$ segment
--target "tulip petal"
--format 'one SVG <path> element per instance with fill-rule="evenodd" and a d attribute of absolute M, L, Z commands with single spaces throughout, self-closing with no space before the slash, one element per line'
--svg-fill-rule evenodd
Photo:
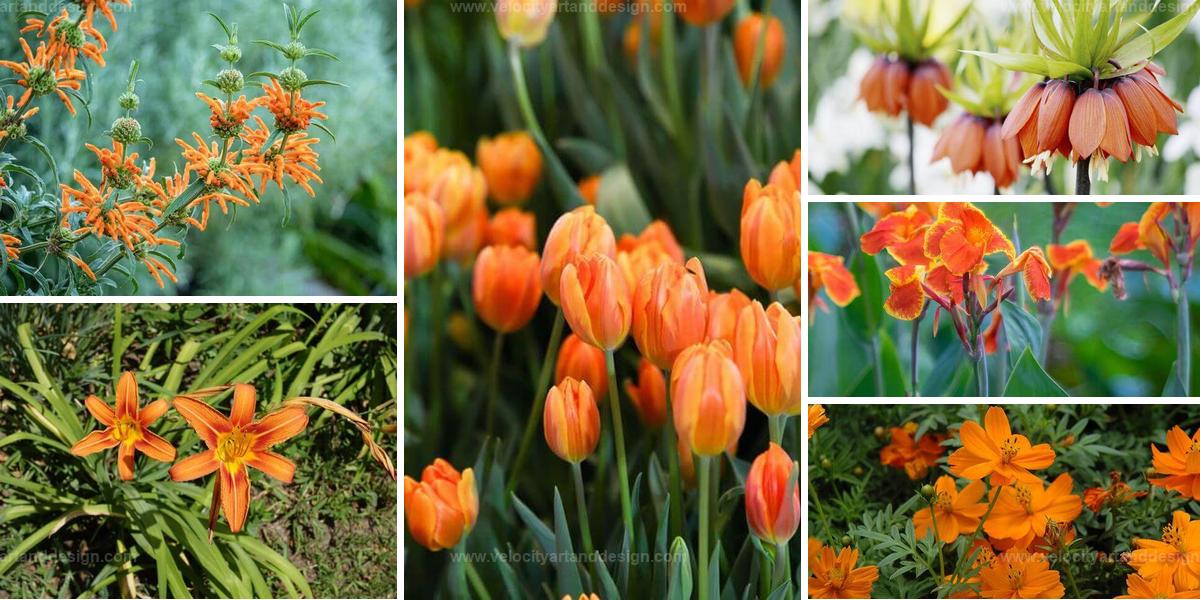
<path fill-rule="evenodd" d="M 206 403 L 185 396 L 175 397 L 173 403 L 175 408 L 196 431 L 201 439 L 211 448 L 217 446 L 217 438 L 219 434 L 228 432 L 232 430 L 232 425 L 228 419 Z"/>
<path fill-rule="evenodd" d="M 294 406 L 275 411 L 267 415 L 262 419 L 247 426 L 244 430 L 258 436 L 254 445 L 255 451 L 260 451 L 290 438 L 300 433 L 306 426 L 308 422 L 307 414 L 302 407 Z"/>
<path fill-rule="evenodd" d="M 243 427 L 251 422 L 253 419 L 256 408 L 256 391 L 253 386 L 245 384 L 237 384 L 234 388 L 229 420 L 234 427 Z"/>
<path fill-rule="evenodd" d="M 151 432 L 142 430 L 143 438 L 137 441 L 134 447 L 152 459 L 164 462 L 172 462 L 175 458 L 176 453 L 175 449 L 171 444 L 161 437 Z"/>
<path fill-rule="evenodd" d="M 85 400 L 85 405 L 91 414 L 102 424 L 109 427 L 113 426 L 116 416 L 114 410 L 96 396 L 88 396 Z"/>
<path fill-rule="evenodd" d="M 221 463 L 215 459 L 215 450 L 209 449 L 188 457 L 178 462 L 169 469 L 169 474 L 173 481 L 190 481 L 207 475 L 218 469 Z"/>
<path fill-rule="evenodd" d="M 91 432 L 86 436 L 79 440 L 70 450 L 73 455 L 82 457 L 110 448 L 119 444 L 119 441 L 112 437 L 112 429 L 105 429 Z"/>
<path fill-rule="evenodd" d="M 254 453 L 246 462 L 246 464 L 262 471 L 268 475 L 285 483 L 292 483 L 296 466 L 292 461 L 279 454 L 269 451 L 259 451 Z"/>
<path fill-rule="evenodd" d="M 225 515 L 231 531 L 235 533 L 241 531 L 245 522 L 249 507 L 249 482 L 248 473 L 245 468 L 239 468 L 232 472 L 226 468 L 220 468 L 221 488 L 220 492 L 222 508 Z"/>

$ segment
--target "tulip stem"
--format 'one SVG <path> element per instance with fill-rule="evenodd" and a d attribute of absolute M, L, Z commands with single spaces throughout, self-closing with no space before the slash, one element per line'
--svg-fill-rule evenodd
<path fill-rule="evenodd" d="M 792 582 L 791 563 L 790 564 L 789 550 L 787 542 L 780 542 L 777 547 L 776 557 L 774 585 L 776 588 L 786 581 L 789 585 L 789 589 Z"/>
<path fill-rule="evenodd" d="M 553 176 L 549 180 L 564 207 L 568 209 L 586 204 L 575 187 L 564 183 L 573 181 L 547 139 L 539 124 L 533 107 L 525 80 L 519 45 L 509 42 L 508 52 L 518 104 L 527 128 L 539 147 Z"/>
<path fill-rule="evenodd" d="M 768 421 L 770 441 L 777 444 L 782 445 L 782 438 L 785 427 L 787 416 L 782 414 L 778 415 L 768 415 Z"/>
<path fill-rule="evenodd" d="M 909 193 L 914 196 L 917 195 L 916 169 L 915 152 L 915 125 L 911 115 L 907 115 L 906 126 L 909 152 L 908 155 L 908 164 L 910 176 L 910 180 Z"/>
<path fill-rule="evenodd" d="M 490 600 L 491 597 L 479 574 L 472 563 L 468 559 L 464 550 L 461 555 L 463 560 L 465 571 L 468 579 L 477 596 L 485 600 Z"/>
<path fill-rule="evenodd" d="M 1091 184 L 1089 168 L 1090 161 L 1081 158 L 1076 165 L 1076 195 L 1091 195 Z"/>
<path fill-rule="evenodd" d="M 542 412 L 552 370 L 561 340 L 564 326 L 564 320 L 563 311 L 558 309 L 539 375 L 532 406 L 517 454 L 515 459 L 507 486 L 506 497 L 511 498 L 512 493 L 515 489 L 533 440 L 533 435 L 542 419 Z"/>
<path fill-rule="evenodd" d="M 623 520 L 632 544 L 634 534 L 633 517 L 629 487 L 623 428 L 615 366 L 615 358 L 613 349 L 605 351 L 608 378 L 609 382 L 609 397 L 617 459 Z"/>
<path fill-rule="evenodd" d="M 1176 372 L 1182 386 L 1184 396 L 1190 395 L 1191 371 L 1191 357 L 1189 299 L 1186 288 L 1185 281 L 1181 281 L 1176 292 L 1177 298 L 1177 318 L 1178 322 L 1177 343 L 1177 355 Z"/>
<path fill-rule="evenodd" d="M 710 457 L 697 455 L 696 460 L 699 479 L 699 554 L 698 558 L 699 576 L 699 600 L 708 600 L 710 591 L 708 587 L 709 579 L 708 572 L 709 554 L 708 550 L 709 544 L 709 491 L 711 476 Z"/>
<path fill-rule="evenodd" d="M 439 263 L 434 268 L 429 281 L 431 309 L 430 322 L 432 329 L 431 353 L 428 364 L 430 379 L 429 401 L 430 410 L 428 440 L 428 451 L 436 456 L 441 440 L 442 420 L 445 403 L 443 401 L 444 389 L 442 377 L 442 362 L 444 351 L 444 339 L 447 331 L 445 313 L 446 300 L 443 296 L 443 273 L 444 265 Z"/>
<path fill-rule="evenodd" d="M 576 492 L 576 497 L 578 517 L 580 525 L 583 548 L 590 558 L 594 553 L 587 507 L 585 499 L 581 465 L 579 462 L 572 462 L 572 468 Z"/>
<path fill-rule="evenodd" d="M 498 331 L 494 340 L 493 351 L 489 368 L 488 380 L 488 396 L 486 410 L 486 437 L 490 438 L 494 431 L 494 424 L 495 406 L 497 401 L 496 397 L 498 393 L 498 374 L 504 338 L 504 333 Z"/>
<path fill-rule="evenodd" d="M 671 502 L 670 509 L 671 540 L 681 535 L 683 518 L 682 509 L 683 495 L 677 445 L 678 441 L 674 426 L 672 401 L 668 397 L 665 402 L 667 415 L 666 421 L 663 425 L 663 434 L 667 442 L 666 452 L 668 457 Z M 670 373 L 668 369 L 665 373 L 665 379 L 669 387 Z"/>

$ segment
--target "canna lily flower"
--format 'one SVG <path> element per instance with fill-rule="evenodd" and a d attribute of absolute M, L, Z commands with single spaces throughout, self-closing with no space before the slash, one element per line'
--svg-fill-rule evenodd
<path fill-rule="evenodd" d="M 738 440 L 744 427 L 746 406 L 743 379 L 733 359 L 732 349 L 726 341 L 719 340 L 691 346 L 680 353 L 671 370 L 670 389 L 675 428 L 678 434 L 696 454 L 703 456 L 719 455 Z"/>
<path fill-rule="evenodd" d="M 704 27 L 721 21 L 733 8 L 736 0 L 682 0 L 682 10 L 678 10 L 678 15 L 685 21 L 696 27 Z"/>
<path fill-rule="evenodd" d="M 954 478 L 943 475 L 938 478 L 934 486 L 935 494 L 931 501 L 932 507 L 916 511 L 912 518 L 917 539 L 923 539 L 936 523 L 935 537 L 946 544 L 952 544 L 960 535 L 971 536 L 977 530 L 980 520 L 987 511 L 987 504 L 980 501 L 985 491 L 983 481 L 972 481 L 961 492 L 957 489 Z"/>
<path fill-rule="evenodd" d="M 578 336 L 572 333 L 568 335 L 562 344 L 556 360 L 555 381 L 560 382 L 569 377 L 586 382 L 593 392 L 598 401 L 603 401 L 608 390 L 608 382 L 606 360 L 604 351 L 590 344 L 586 343 Z"/>
<path fill-rule="evenodd" d="M 1100 269 L 1102 261 L 1094 257 L 1090 244 L 1085 240 L 1076 240 L 1064 245 L 1054 244 L 1047 245 L 1047 258 L 1054 271 L 1055 283 L 1062 290 L 1055 296 L 1066 298 L 1070 282 L 1077 274 L 1082 274 L 1088 283 L 1100 291 L 1104 291 L 1109 283 L 1100 277 Z"/>
<path fill-rule="evenodd" d="M 404 479 L 404 502 L 405 516 L 410 533 L 417 542 L 434 552 L 455 546 L 473 527 L 479 514 L 479 504 L 473 469 L 467 468 L 460 473 L 445 460 L 439 458 L 423 470 L 420 483 L 406 475 Z"/>
<path fill-rule="evenodd" d="M 782 24 L 778 18 L 768 15 L 765 19 L 761 13 L 752 12 L 739 21 L 734 31 L 733 42 L 734 52 L 740 78 L 744 86 L 749 86 L 752 81 L 755 55 L 765 26 L 766 30 L 760 55 L 759 72 L 759 84 L 764 90 L 773 83 L 782 66 L 785 55 L 786 41 Z"/>
<path fill-rule="evenodd" d="M 950 473 L 966 479 L 977 480 L 990 476 L 992 485 L 1007 485 L 1016 481 L 1032 483 L 1041 480 L 1029 471 L 1048 468 L 1053 462 L 1056 455 L 1047 443 L 1032 446 L 1024 435 L 1012 433 L 1007 416 L 1002 408 L 993 406 L 985 414 L 983 427 L 974 421 L 964 421 L 959 433 L 962 446 L 949 456 Z"/>
<path fill-rule="evenodd" d="M 771 292 L 790 286 L 800 277 L 800 231 L 801 209 L 799 192 L 785 189 L 770 183 L 764 187 L 757 179 L 751 179 L 744 189 L 740 228 L 740 251 L 747 270 L 753 280 Z"/>
<path fill-rule="evenodd" d="M 590 205 L 577 208 L 559 217 L 548 234 L 542 251 L 541 274 L 542 286 L 548 298 L 556 305 L 560 304 L 559 294 L 561 274 L 566 265 L 576 260 L 579 256 L 591 253 L 600 253 L 613 258 L 616 254 L 616 241 L 612 230 L 604 219 Z"/>
<path fill-rule="evenodd" d="M 732 346 L 735 340 L 735 331 L 738 318 L 742 310 L 750 305 L 751 299 L 738 289 L 735 288 L 726 293 L 719 293 L 710 291 L 707 306 L 708 311 L 706 341 L 720 339 L 725 340 Z"/>
<path fill-rule="evenodd" d="M 1050 569 L 1047 558 L 1043 555 L 1017 550 L 1010 550 L 996 556 L 991 565 L 980 571 L 981 595 L 985 598 L 1062 598 L 1065 592 L 1058 571 Z"/>
<path fill-rule="evenodd" d="M 1141 538 L 1133 539 L 1135 548 L 1129 555 L 1128 564 L 1135 569 L 1140 576 L 1153 580 L 1164 579 L 1170 580 L 1177 589 L 1195 589 L 1200 586 L 1200 521 L 1192 521 L 1188 513 L 1174 510 L 1171 523 L 1163 528 L 1161 541 Z"/>
<path fill-rule="evenodd" d="M 981 265 L 986 265 L 983 257 L 996 253 L 1002 253 L 1015 260 L 1015 249 L 1004 233 L 987 218 L 982 211 L 969 203 L 943 205 L 936 220 L 925 233 L 924 250 L 926 257 L 940 260 L 952 275 L 961 275 L 975 270 Z"/>
<path fill-rule="evenodd" d="M 892 268 L 886 271 L 885 275 L 889 281 L 890 293 L 884 305 L 885 311 L 893 317 L 902 320 L 914 320 L 920 315 L 925 305 L 926 295 L 922 285 L 922 281 L 926 274 L 925 267 L 918 265 L 910 264 Z"/>
<path fill-rule="evenodd" d="M 222 415 L 205 402 L 186 396 L 175 397 L 174 407 L 195 430 L 209 449 L 184 459 L 172 466 L 168 473 L 174 481 L 189 481 L 218 471 L 213 500 L 218 497 L 231 531 L 235 533 L 242 530 L 249 510 L 250 494 L 249 468 L 253 467 L 282 482 L 290 483 L 293 479 L 296 464 L 269 448 L 297 435 L 307 426 L 308 418 L 303 407 L 293 406 L 274 411 L 257 421 L 253 420 L 256 408 L 256 391 L 252 385 L 238 384 L 233 387 L 233 395 L 229 417 Z M 215 520 L 215 513 L 210 519 L 210 529 Z M 406 477 L 406 498 L 408 493 Z"/>
<path fill-rule="evenodd" d="M 998 282 L 1003 278 L 1019 272 L 1023 277 L 1028 292 L 1034 300 L 1049 300 L 1051 296 L 1050 281 L 1051 269 L 1041 249 L 1035 246 L 1024 250 L 1013 262 L 997 273 L 993 282 Z"/>
<path fill-rule="evenodd" d="M 436 265 L 441 256 L 445 230 L 445 221 L 443 209 L 420 192 L 405 194 L 404 201 L 405 227 L 404 231 L 405 249 L 404 266 L 406 279 L 429 273 Z"/>
<path fill-rule="evenodd" d="M 945 448 L 940 444 L 947 438 L 943 434 L 927 434 L 917 439 L 913 439 L 918 428 L 916 423 L 910 422 L 901 427 L 890 427 L 891 442 L 880 451 L 880 460 L 883 465 L 903 469 L 912 481 L 924 479 L 928 471 L 945 452 Z"/>
<path fill-rule="evenodd" d="M 1177 251 L 1174 236 L 1163 227 L 1162 221 L 1169 215 L 1174 215 L 1180 227 L 1187 231 L 1187 242 L 1194 246 L 1200 238 L 1200 203 L 1185 202 L 1179 203 L 1156 202 L 1151 204 L 1137 223 L 1126 223 L 1119 229 L 1110 246 L 1110 251 L 1114 254 L 1123 254 L 1140 249 L 1147 249 L 1161 262 L 1169 268 L 1172 261 L 1172 255 Z"/>
<path fill-rule="evenodd" d="M 629 379 L 624 380 L 624 387 L 642 423 L 648 428 L 654 429 L 660 427 L 666 420 L 667 415 L 666 400 L 667 393 L 666 382 L 663 371 L 645 358 L 640 358 L 638 368 L 638 379 L 636 385 Z M 601 365 L 603 366 L 603 355 L 601 355 Z"/>
<path fill-rule="evenodd" d="M 774 302 L 765 311 L 759 301 L 754 301 L 740 312 L 735 332 L 734 357 L 746 386 L 746 396 L 750 403 L 768 416 L 787 415 L 799 415 L 801 410 L 801 327 L 799 317 L 793 317 L 779 302 Z"/>
<path fill-rule="evenodd" d="M 930 260 L 926 255 L 924 249 L 925 234 L 941 209 L 929 213 L 916 204 L 910 204 L 901 210 L 887 212 L 879 217 L 872 229 L 860 237 L 860 249 L 870 255 L 875 255 L 884 249 L 901 265 L 928 265 Z"/>
<path fill-rule="evenodd" d="M 698 259 L 692 257 L 685 266 L 670 264 L 660 266 L 642 276 L 633 294 L 632 336 L 643 356 L 659 368 L 669 368 L 683 348 L 705 341 L 708 311 L 707 304 L 709 292 L 702 265 Z"/>
<path fill-rule="evenodd" d="M 494 138 L 483 137 L 479 140 L 476 149 L 476 160 L 487 182 L 487 186 L 490 196 L 497 203 L 505 206 L 525 203 L 529 199 L 541 176 L 542 164 L 541 154 L 531 136 L 526 131 L 516 131 L 499 134 Z"/>
<path fill-rule="evenodd" d="M 808 438 L 811 438 L 816 429 L 829 422 L 829 420 L 822 405 L 818 404 L 808 405 Z"/>
<path fill-rule="evenodd" d="M 563 314 L 572 331 L 586 342 L 605 350 L 613 350 L 622 344 L 629 332 L 632 320 L 631 295 L 626 282 L 615 261 L 607 255 L 594 252 L 577 258 L 562 269 L 560 281 L 560 297 Z"/>
<path fill-rule="evenodd" d="M 506 41 L 520 47 L 527 48 L 539 45 L 543 42 L 554 19 L 558 4 L 557 0 L 498 0 L 494 6 L 496 21 L 501 37 Z"/>
<path fill-rule="evenodd" d="M 1200 428 L 1190 438 L 1180 426 L 1173 426 L 1167 433 L 1166 437 L 1168 452 L 1164 453 L 1155 444 L 1151 444 L 1154 469 L 1164 477 L 1149 480 L 1152 485 L 1176 491 L 1188 498 L 1200 499 Z"/>
<path fill-rule="evenodd" d="M 8 260 L 16 260 L 19 255 L 21 240 L 14 236 L 7 234 L 0 234 L 0 253 L 5 254 Z"/>
<path fill-rule="evenodd" d="M 809 306 L 828 310 L 828 308 L 818 296 L 821 289 L 825 289 L 830 299 L 839 307 L 845 307 L 861 294 L 859 287 L 853 276 L 845 267 L 843 257 L 839 256 L 809 251 L 808 256 L 809 286 Z"/>
<path fill-rule="evenodd" d="M 493 215 L 488 223 L 485 240 L 486 245 L 503 245 L 522 246 L 535 251 L 537 247 L 536 228 L 536 215 L 531 212 L 525 212 L 516 208 L 508 208 L 499 211 Z"/>
<path fill-rule="evenodd" d="M 87 396 L 85 405 L 96 420 L 106 428 L 93 431 L 78 441 L 70 450 L 73 455 L 83 457 L 118 445 L 118 472 L 123 481 L 133 480 L 136 451 L 140 451 L 153 460 L 169 463 L 175 459 L 176 452 L 174 447 L 164 439 L 149 431 L 148 427 L 162 416 L 168 408 L 167 400 L 159 399 L 140 408 L 138 389 L 135 374 L 126 370 L 117 383 L 115 410 L 95 396 Z"/>
<path fill-rule="evenodd" d="M 1015 138 L 1004 138 L 1002 134 L 1002 120 L 965 113 L 946 128 L 935 145 L 931 162 L 949 158 L 952 172 L 957 173 L 969 172 L 975 174 L 986 172 L 994 179 L 996 189 L 1008 189 L 1018 180 L 1024 158 L 1021 146 Z"/>
<path fill-rule="evenodd" d="M 984 524 L 984 530 L 990 537 L 1016 540 L 1016 548 L 1028 548 L 1034 537 L 1046 535 L 1048 523 L 1067 523 L 1073 521 L 1081 514 L 1082 502 L 1079 496 L 1072 494 L 1073 481 L 1069 474 L 1062 473 L 1044 490 L 1041 482 L 1016 481 L 1012 486 L 1001 487 L 991 514 Z"/>
<path fill-rule="evenodd" d="M 750 531 L 761 540 L 777 546 L 786 545 L 796 532 L 800 521 L 799 466 L 778 444 L 771 442 L 768 448 L 753 461 L 745 481 L 745 503 L 747 520 Z"/>
<path fill-rule="evenodd" d="M 81 83 L 86 77 L 84 71 L 71 68 L 53 68 L 54 57 L 49 53 L 45 43 L 40 43 L 35 53 L 23 38 L 18 38 L 26 59 L 23 63 L 4 60 L 0 60 L 0 65 L 13 71 L 17 77 L 17 84 L 26 89 L 18 103 L 18 108 L 24 108 L 32 98 L 53 94 L 57 96 L 72 116 L 76 116 L 76 110 L 71 101 L 68 91 L 79 92 Z"/>
<path fill-rule="evenodd" d="M 539 271 L 540 260 L 537 254 L 522 246 L 488 246 L 479 253 L 474 265 L 472 284 L 472 297 L 476 311 L 482 320 L 498 333 L 511 333 L 524 327 L 533 317 L 541 301 L 542 293 Z"/>
<path fill-rule="evenodd" d="M 568 377 L 556 385 L 551 387 L 547 395 L 543 411 L 544 433 L 548 445 L 555 454 L 566 462 L 577 463 L 585 459 L 594 452 L 600 433 L 600 422 L 598 408 L 592 391 L 586 382 Z"/>
<path fill-rule="evenodd" d="M 812 573 L 808 580 L 808 591 L 811 598 L 869 598 L 874 583 L 878 578 L 878 568 L 874 566 L 856 567 L 859 555 L 858 550 L 843 546 L 836 554 L 831 547 L 821 546 L 814 552 L 810 552 L 810 566 Z"/>

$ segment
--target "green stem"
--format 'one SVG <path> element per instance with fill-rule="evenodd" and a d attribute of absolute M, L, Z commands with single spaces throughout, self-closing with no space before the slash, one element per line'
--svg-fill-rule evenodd
<path fill-rule="evenodd" d="M 697 456 L 697 469 L 699 476 L 699 551 L 698 561 L 699 573 L 699 600 L 708 600 L 710 591 L 708 587 L 709 579 L 708 573 L 709 553 L 709 490 L 711 474 L 710 463 L 711 458 L 707 456 Z"/>
<path fill-rule="evenodd" d="M 983 531 L 984 524 L 994 508 L 1000 495 L 1000 489 L 996 487 L 993 491 L 994 495 L 971 538 L 964 547 L 971 548 L 974 542 Z M 957 563 L 951 577 L 948 581 L 949 589 L 945 591 L 945 597 L 950 597 L 957 589 L 965 584 L 960 582 L 960 572 L 970 555 Z"/>
<path fill-rule="evenodd" d="M 917 195 L 916 169 L 915 152 L 915 125 L 911 115 L 908 115 L 906 128 L 909 153 L 908 154 L 908 165 L 910 176 L 910 180 L 909 191 L 910 195 Z"/>
<path fill-rule="evenodd" d="M 786 423 L 787 415 L 782 414 L 778 415 L 769 415 L 768 418 L 769 433 L 771 442 L 782 445 L 782 440 L 783 432 Z"/>
<path fill-rule="evenodd" d="M 628 480 L 628 469 L 626 459 L 624 436 L 615 366 L 614 350 L 606 350 L 606 357 L 607 372 L 609 381 L 609 397 L 614 436 L 614 443 L 616 447 L 621 506 L 624 523 L 631 541 L 634 535 L 632 506 Z"/>
<path fill-rule="evenodd" d="M 1176 291 L 1177 299 L 1177 319 L 1178 323 L 1177 342 L 1177 375 L 1182 385 L 1184 396 L 1190 395 L 1191 379 L 1191 357 L 1189 300 L 1184 280 Z"/>
<path fill-rule="evenodd" d="M 774 579 L 773 587 L 777 588 L 786 581 L 790 585 L 792 582 L 792 572 L 788 545 L 785 541 L 777 545 Z"/>
<path fill-rule="evenodd" d="M 498 389 L 498 376 L 499 366 L 505 333 L 499 332 L 495 336 L 492 355 L 489 369 L 488 382 L 488 396 L 486 408 L 486 437 L 490 438 L 494 431 L 494 422 L 495 406 L 497 401 Z"/>
<path fill-rule="evenodd" d="M 773 0 L 765 0 L 760 13 L 762 24 L 752 58 L 751 79 L 749 83 L 749 106 L 745 126 L 745 130 L 750 138 L 749 142 L 751 151 L 756 153 L 756 159 L 761 159 L 765 153 L 764 149 L 760 147 L 762 143 L 761 134 L 762 129 L 754 126 L 761 108 L 762 98 L 760 87 L 762 60 L 764 55 L 771 7 Z"/>
<path fill-rule="evenodd" d="M 121 249 L 114 254 L 104 263 L 99 268 L 92 270 L 97 280 L 105 274 L 109 270 L 112 268 L 124 257 L 125 253 L 124 249 Z"/>
<path fill-rule="evenodd" d="M 465 552 L 463 552 L 462 557 L 467 577 L 476 595 L 485 600 L 490 600 L 491 598 L 483 581 L 472 563 L 468 560 Z"/>
<path fill-rule="evenodd" d="M 667 443 L 666 453 L 668 457 L 668 466 L 669 470 L 671 503 L 670 516 L 671 540 L 681 535 L 683 522 L 683 494 L 677 446 L 676 432 L 674 426 L 672 403 L 668 397 L 666 401 L 667 418 L 663 426 L 663 433 Z M 665 381 L 670 382 L 670 373 L 669 370 L 664 373 Z"/>
<path fill-rule="evenodd" d="M 661 27 L 660 56 L 666 92 L 668 106 L 675 124 L 677 139 L 683 144 L 688 129 L 682 103 L 676 63 L 675 32 L 674 13 L 667 11 L 661 14 Z M 643 26 L 648 26 L 650 18 L 643 19 Z"/>
<path fill-rule="evenodd" d="M 19 248 L 21 252 L 27 252 L 41 249 L 48 246 L 50 242 L 48 241 L 43 241 L 32 244 L 24 246 Z"/>
<path fill-rule="evenodd" d="M 439 450 L 442 427 L 441 421 L 444 410 L 444 382 L 442 378 L 442 364 L 444 352 L 444 342 L 447 329 L 445 321 L 445 307 L 446 303 L 443 292 L 444 284 L 444 264 L 439 264 L 434 267 L 430 280 L 430 286 L 432 351 L 429 364 L 430 388 L 430 413 L 429 420 L 430 428 L 428 438 L 429 447 L 428 452 L 436 455 Z"/>
<path fill-rule="evenodd" d="M 557 313 L 539 375 L 532 406 L 508 482 L 506 497 L 510 497 L 516 486 L 526 459 L 528 455 L 537 426 L 542 420 L 542 411 L 558 349 L 561 342 L 564 324 L 564 317 L 560 308 Z"/>
<path fill-rule="evenodd" d="M 911 397 L 920 397 L 918 362 L 918 347 L 920 324 L 924 317 L 928 303 L 923 303 L 921 311 L 917 318 L 913 321 L 911 338 L 910 342 L 911 364 Z"/>
<path fill-rule="evenodd" d="M 1071 597 L 1076 598 L 1080 598 L 1084 597 L 1080 593 L 1078 585 L 1075 580 L 1071 567 L 1064 551 L 1060 551 L 1059 556 L 1059 561 L 1065 574 L 1071 589 Z"/>
<path fill-rule="evenodd" d="M 832 544 L 835 540 L 830 522 L 824 510 L 816 488 L 813 484 L 810 476 L 808 494 L 813 505 L 817 510 L 818 516 L 821 521 L 827 537 L 827 541 Z"/>
<path fill-rule="evenodd" d="M 930 512 L 935 541 L 938 546 L 939 572 L 940 580 L 944 582 L 945 578 L 944 551 L 944 546 L 941 541 L 940 534 L 936 517 L 936 509 L 935 505 L 937 496 L 935 491 L 935 495 L 927 500 Z"/>
<path fill-rule="evenodd" d="M 872 335 L 871 343 L 872 351 L 872 355 L 874 359 L 873 374 L 876 395 L 881 397 L 885 395 L 885 386 L 884 377 L 882 369 L 882 348 L 877 329 Z M 875 257 L 865 257 L 873 260 Z"/>
<path fill-rule="evenodd" d="M 584 549 L 589 557 L 593 555 L 594 551 L 591 534 L 587 507 L 584 494 L 585 492 L 582 476 L 581 464 L 578 462 L 572 462 L 572 469 L 576 491 L 577 513 L 581 531 L 581 535 Z"/>

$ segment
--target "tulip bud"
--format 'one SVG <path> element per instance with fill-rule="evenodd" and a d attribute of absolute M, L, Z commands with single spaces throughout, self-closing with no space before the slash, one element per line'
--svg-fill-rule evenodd
<path fill-rule="evenodd" d="M 439 151 L 432 158 L 437 164 L 430 167 L 434 171 L 427 195 L 443 207 L 446 219 L 446 247 L 448 256 L 461 262 L 466 262 L 473 258 L 483 240 L 487 223 L 486 200 L 486 184 L 480 171 L 472 167 L 461 153 Z"/>
<path fill-rule="evenodd" d="M 796 532 L 800 520 L 799 467 L 779 445 L 772 442 L 767 450 L 754 459 L 745 482 L 745 502 L 747 521 L 751 532 L 762 540 L 778 546 L 787 543 Z"/>
<path fill-rule="evenodd" d="M 420 276 L 432 270 L 440 259 L 445 232 L 445 220 L 442 208 L 423 194 L 418 192 L 407 194 L 404 198 L 405 228 L 404 232 L 405 248 L 404 269 L 406 278 Z"/>
<path fill-rule="evenodd" d="M 508 245 L 523 246 L 531 250 L 537 250 L 536 227 L 536 218 L 533 213 L 522 211 L 516 208 L 508 208 L 499 211 L 493 215 L 487 226 L 486 241 L 487 245 Z"/>
<path fill-rule="evenodd" d="M 523 131 L 502 133 L 494 138 L 481 138 L 478 142 L 476 150 L 476 161 L 485 176 L 491 198 L 499 204 L 510 205 L 523 203 L 529 199 L 541 176 L 542 158 L 539 149 L 530 135 Z"/>
<path fill-rule="evenodd" d="M 738 23 L 735 30 L 733 43 L 738 71 L 743 85 L 749 86 L 753 78 L 754 60 L 765 25 L 766 31 L 759 62 L 759 86 L 764 89 L 772 84 L 779 72 L 784 59 L 786 42 L 783 28 L 779 19 L 769 15 L 765 20 L 761 13 L 753 12 Z"/>
<path fill-rule="evenodd" d="M 605 350 L 612 350 L 623 344 L 631 326 L 631 295 L 626 282 L 615 261 L 605 254 L 591 253 L 576 259 L 562 270 L 560 282 L 560 300 L 565 319 L 575 333 L 586 342 Z"/>
<path fill-rule="evenodd" d="M 521 47 L 530 47 L 538 45 L 543 41 L 554 18 L 557 7 L 557 0 L 497 0 L 494 7 L 497 25 L 501 35 L 505 40 Z"/>
<path fill-rule="evenodd" d="M 742 311 L 738 318 L 734 346 L 735 360 L 745 382 L 747 398 L 756 407 L 768 416 L 800 414 L 801 404 L 800 340 L 801 326 L 798 318 L 794 317 L 777 301 L 764 311 L 760 302 L 755 301 Z"/>
<path fill-rule="evenodd" d="M 461 474 L 446 461 L 440 458 L 424 469 L 420 482 L 406 476 L 404 480 L 404 504 L 406 520 L 411 534 L 416 541 L 433 552 L 454 546 L 473 528 L 478 515 L 479 505 L 473 470 L 467 467 Z"/>
<path fill-rule="evenodd" d="M 707 340 L 723 339 L 733 345 L 735 338 L 735 331 L 738 318 L 742 309 L 750 305 L 751 301 L 749 297 L 736 288 L 727 293 L 719 293 L 711 292 L 708 301 Z"/>
<path fill-rule="evenodd" d="M 685 267 L 671 264 L 661 266 L 641 278 L 633 297 L 632 335 L 639 349 L 646 358 L 659 368 L 669 368 L 684 348 L 704 341 L 707 327 L 707 301 L 709 293 L 702 266 L 698 259 L 692 258 Z"/>
<path fill-rule="evenodd" d="M 741 255 L 749 274 L 754 281 L 772 292 L 792 285 L 799 278 L 801 269 L 800 236 L 801 205 L 798 191 L 792 193 L 773 185 L 762 186 L 757 180 L 752 180 L 745 186 L 740 231 L 740 245 Z"/>
<path fill-rule="evenodd" d="M 606 359 L 604 351 L 592 345 L 586 343 L 577 335 L 571 334 L 566 337 L 559 351 L 556 362 L 555 381 L 560 382 L 569 377 L 586 382 L 593 391 L 599 402 L 603 401 L 608 390 L 608 381 Z"/>
<path fill-rule="evenodd" d="M 734 4 L 734 0 L 682 0 L 683 7 L 679 14 L 682 19 L 695 26 L 702 27 L 719 22 L 730 12 Z"/>
<path fill-rule="evenodd" d="M 657 428 L 665 422 L 667 414 L 666 407 L 666 382 L 662 370 L 643 357 L 639 362 L 638 371 L 638 380 L 636 385 L 630 380 L 625 380 L 625 389 L 632 402 L 641 421 L 647 428 Z"/>
<path fill-rule="evenodd" d="M 543 416 L 544 422 L 544 432 L 547 443 L 555 454 L 567 462 L 577 463 L 585 459 L 595 450 L 600 434 L 599 412 L 591 389 L 587 383 L 569 377 L 549 389 L 545 403 Z"/>
<path fill-rule="evenodd" d="M 559 304 L 560 279 L 563 268 L 580 255 L 594 252 L 614 257 L 616 242 L 612 230 L 604 219 L 590 206 L 582 206 L 560 216 L 550 231 L 545 242 L 542 253 L 541 271 L 542 285 L 548 298 L 555 304 Z"/>
<path fill-rule="evenodd" d="M 745 389 L 742 378 L 732 358 L 732 350 L 727 342 L 719 340 L 689 347 L 679 354 L 671 370 L 670 389 L 675 426 L 679 436 L 685 438 L 695 453 L 704 456 L 717 456 L 740 437 L 745 421 Z"/>
<path fill-rule="evenodd" d="M 478 255 L 474 267 L 472 286 L 472 294 L 476 311 L 484 322 L 500 333 L 509 333 L 524 327 L 533 316 L 541 300 L 542 290 L 538 271 L 540 262 L 537 254 L 522 246 L 488 246 Z"/>

